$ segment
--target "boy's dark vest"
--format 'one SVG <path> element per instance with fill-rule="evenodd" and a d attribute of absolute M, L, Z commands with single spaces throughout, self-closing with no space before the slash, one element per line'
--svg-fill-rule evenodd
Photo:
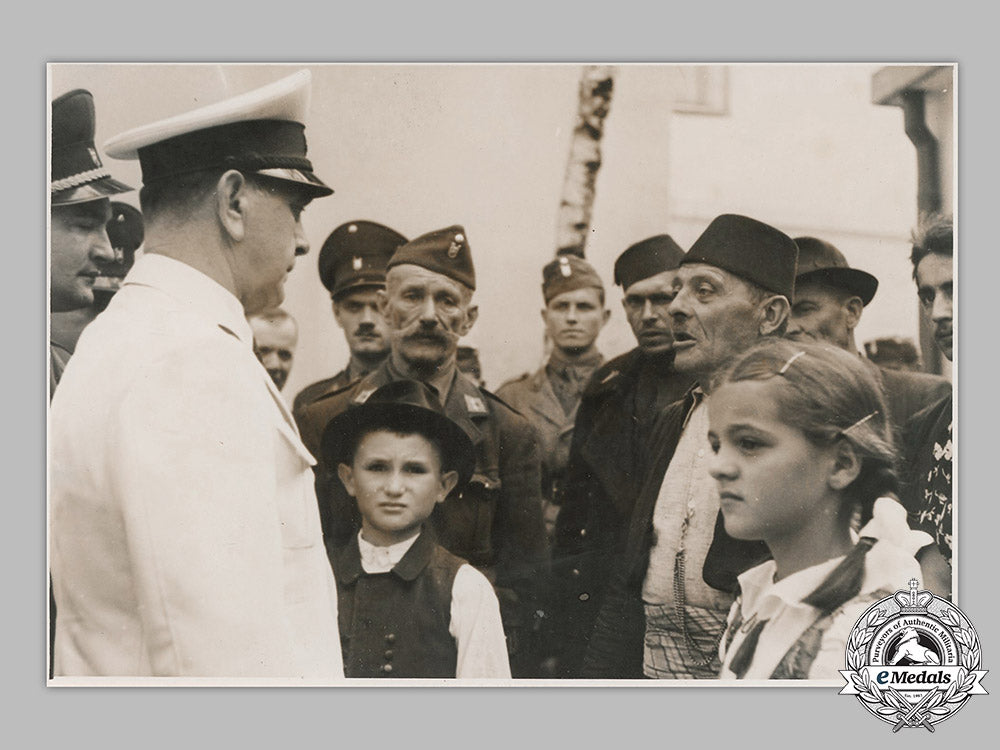
<path fill-rule="evenodd" d="M 346 677 L 455 678 L 457 665 L 457 646 L 449 631 L 453 582 L 458 570 L 466 562 L 437 545 L 433 533 L 426 528 L 390 573 L 368 574 L 362 570 L 357 535 L 346 545 L 330 555 L 337 583 L 338 595 L 339 625 Z"/>

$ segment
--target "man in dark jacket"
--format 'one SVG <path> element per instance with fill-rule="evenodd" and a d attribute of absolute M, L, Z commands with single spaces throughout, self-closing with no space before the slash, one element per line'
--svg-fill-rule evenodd
<path fill-rule="evenodd" d="M 387 263 L 385 291 L 379 292 L 379 307 L 389 329 L 390 356 L 378 369 L 346 388 L 324 395 L 305 408 L 299 421 L 304 443 L 318 457 L 323 431 L 333 417 L 364 401 L 380 387 L 395 380 L 410 379 L 427 383 L 438 392 L 446 414 L 473 438 L 477 466 L 465 490 L 452 492 L 430 517 L 440 545 L 480 569 L 497 588 L 514 677 L 534 676 L 536 658 L 532 646 L 538 607 L 538 589 L 547 567 L 541 508 L 541 476 L 539 453 L 533 429 L 526 419 L 491 393 L 479 387 L 456 369 L 457 341 L 471 329 L 479 311 L 471 301 L 476 282 L 471 253 L 463 227 L 455 226 L 426 234 L 402 246 Z M 317 492 L 321 506 L 325 506 L 327 544 L 336 547 L 348 541 L 358 530 L 355 506 L 331 466 L 317 465 Z"/>
<path fill-rule="evenodd" d="M 619 551 L 623 526 L 627 521 L 638 490 L 637 460 L 640 448 L 639 436 L 648 429 L 658 411 L 682 397 L 693 382 L 693 377 L 673 370 L 673 338 L 667 309 L 675 294 L 674 285 L 683 251 L 669 235 L 657 235 L 632 245 L 619 256 L 614 266 L 614 281 L 624 289 L 623 307 L 639 346 L 599 367 L 586 387 L 576 418 L 564 487 L 557 500 L 561 504 L 552 557 L 551 613 L 553 618 L 550 651 L 555 658 L 558 677 L 575 677 L 603 594 L 611 558 Z"/>
<path fill-rule="evenodd" d="M 879 281 L 868 272 L 850 267 L 841 252 L 829 242 L 810 237 L 797 237 L 795 241 L 799 249 L 798 271 L 795 282 L 795 290 L 787 336 L 795 340 L 825 341 L 852 353 L 858 353 L 854 332 L 865 308 L 874 297 Z M 903 427 L 915 413 L 938 401 L 952 391 L 950 383 L 940 376 L 878 367 L 872 363 L 871 368 L 881 382 L 889 411 L 889 420 L 897 440 L 901 439 Z"/>
<path fill-rule="evenodd" d="M 772 227 L 744 216 L 722 215 L 712 221 L 680 263 L 678 292 L 669 308 L 675 342 L 675 367 L 696 377 L 698 386 L 658 415 L 650 431 L 642 458 L 643 480 L 630 519 L 623 553 L 618 557 L 584 659 L 581 676 L 599 678 L 713 678 L 719 673 L 718 646 L 735 591 L 736 575 L 764 558 L 767 549 L 761 543 L 732 540 L 722 526 L 717 486 L 708 473 L 707 408 L 713 377 L 735 356 L 765 336 L 780 335 L 785 331 L 793 290 L 798 249 L 790 237 Z"/>

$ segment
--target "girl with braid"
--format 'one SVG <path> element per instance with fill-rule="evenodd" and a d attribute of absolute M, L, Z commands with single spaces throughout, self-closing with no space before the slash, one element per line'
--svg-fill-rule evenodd
<path fill-rule="evenodd" d="M 873 602 L 907 586 L 910 577 L 920 579 L 920 568 L 914 556 L 919 548 L 932 542 L 927 534 L 907 528 L 905 510 L 896 498 L 895 458 L 881 388 L 858 357 L 829 346 L 767 340 L 743 354 L 721 376 L 709 404 L 709 439 L 714 455 L 709 470 L 718 484 L 726 531 L 737 539 L 764 540 L 774 558 L 740 575 L 740 595 L 731 610 L 720 647 L 721 679 L 836 679 L 844 664 L 847 638 L 860 613 Z"/>

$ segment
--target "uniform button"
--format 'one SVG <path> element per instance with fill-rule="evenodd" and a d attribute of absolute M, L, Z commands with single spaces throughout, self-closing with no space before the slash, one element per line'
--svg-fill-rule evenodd
<path fill-rule="evenodd" d="M 589 600 L 589 598 L 590 598 L 588 593 L 581 593 L 578 597 L 580 601 L 584 602 Z"/>
<path fill-rule="evenodd" d="M 384 664 L 381 669 L 383 673 L 387 674 L 391 673 L 393 668 L 391 664 Z"/>
<path fill-rule="evenodd" d="M 578 576 L 580 575 L 580 571 L 577 569 L 573 569 L 572 571 L 572 575 L 574 576 Z"/>
<path fill-rule="evenodd" d="M 393 657 L 394 653 L 392 649 L 387 649 L 384 653 L 384 657 L 386 661 L 391 661 Z"/>
<path fill-rule="evenodd" d="M 580 530 L 580 535 L 581 537 L 585 537 L 586 535 L 586 530 L 585 528 Z"/>
<path fill-rule="evenodd" d="M 395 639 L 395 635 L 392 633 L 388 633 L 385 637 L 386 642 L 390 644 L 394 643 Z"/>

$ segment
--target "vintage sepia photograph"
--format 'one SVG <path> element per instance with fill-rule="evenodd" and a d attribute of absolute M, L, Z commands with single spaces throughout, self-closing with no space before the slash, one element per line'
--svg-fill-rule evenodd
<path fill-rule="evenodd" d="M 913 61 L 816 63 L 47 63 L 48 121 L 47 662 L 48 686 L 593 686 L 840 687 L 850 629 L 873 602 L 916 586 L 958 604 L 956 256 L 957 65 Z"/>

